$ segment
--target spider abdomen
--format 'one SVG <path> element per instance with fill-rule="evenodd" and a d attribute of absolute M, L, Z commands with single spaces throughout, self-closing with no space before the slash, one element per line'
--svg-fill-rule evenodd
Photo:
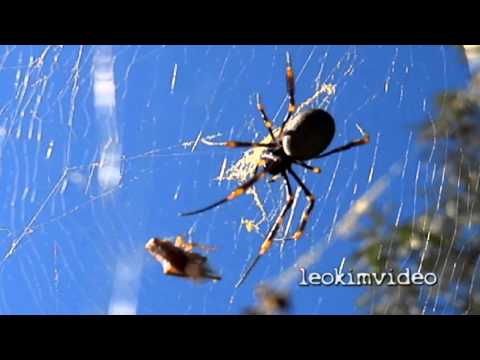
<path fill-rule="evenodd" d="M 324 151 L 328 147 L 332 140 L 335 132 L 335 123 L 333 117 L 326 111 L 319 109 L 315 109 L 296 114 L 286 125 L 284 129 L 284 135 L 282 141 L 283 150 L 289 156 L 295 159 L 302 160 L 306 160 L 314 158 Z"/>

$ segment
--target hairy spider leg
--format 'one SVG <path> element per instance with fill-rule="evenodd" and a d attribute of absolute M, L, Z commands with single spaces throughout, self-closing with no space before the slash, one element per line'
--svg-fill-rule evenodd
<path fill-rule="evenodd" d="M 219 146 L 223 146 L 231 148 L 243 147 L 252 148 L 258 147 L 271 148 L 275 147 L 275 143 L 256 143 L 252 142 L 234 141 L 229 141 L 222 143 L 218 144 Z"/>
<path fill-rule="evenodd" d="M 256 256 L 250 264 L 247 269 L 242 275 L 238 281 L 235 285 L 235 288 L 237 288 L 241 286 L 252 270 L 256 265 L 262 256 L 263 255 L 257 254 Z"/>
<path fill-rule="evenodd" d="M 271 121 L 266 113 L 264 104 L 261 100 L 260 94 L 257 94 L 257 109 L 261 114 L 264 124 L 268 131 L 272 140 L 272 142 L 276 142 L 276 139 L 272 129 L 273 125 Z"/>
<path fill-rule="evenodd" d="M 291 174 L 302 189 L 306 196 L 308 201 L 308 204 L 303 213 L 301 219 L 299 226 L 295 233 L 294 232 L 293 238 L 296 240 L 300 239 L 304 232 L 305 227 L 308 221 L 315 204 L 315 197 L 305 185 L 296 173 L 293 170 L 289 169 L 287 171 Z"/>
<path fill-rule="evenodd" d="M 290 182 L 285 172 L 281 174 L 286 186 L 286 202 L 275 222 L 268 234 L 266 238 L 261 246 L 259 253 L 260 255 L 264 255 L 270 248 L 277 233 L 281 225 L 283 224 L 285 215 L 289 210 L 293 204 L 294 199 L 293 192 L 291 187 Z"/>
<path fill-rule="evenodd" d="M 287 61 L 286 74 L 287 90 L 289 101 L 288 111 L 285 119 L 282 124 L 280 132 L 280 136 L 282 136 L 284 128 L 287 123 L 296 110 L 295 99 L 295 78 L 290 54 L 287 51 L 286 55 Z"/>
<path fill-rule="evenodd" d="M 313 167 L 309 165 L 302 161 L 298 160 L 294 162 L 296 163 L 295 164 L 299 165 L 312 172 L 317 174 L 321 173 L 321 169 L 318 167 Z"/>
<path fill-rule="evenodd" d="M 352 141 L 342 146 L 333 149 L 314 158 L 317 159 L 322 158 L 330 155 L 350 149 L 350 148 L 366 144 L 368 144 L 370 140 L 369 134 L 365 134 L 362 138 Z"/>
<path fill-rule="evenodd" d="M 282 176 L 285 182 L 286 186 L 286 202 L 281 211 L 274 224 L 271 228 L 269 232 L 261 246 L 259 252 L 243 274 L 235 286 L 237 288 L 242 284 L 253 269 L 261 257 L 269 250 L 278 231 L 281 225 L 283 224 L 285 216 L 290 209 L 293 204 L 294 198 L 291 186 L 288 178 L 286 173 L 281 173 Z"/>
<path fill-rule="evenodd" d="M 239 186 L 234 190 L 230 194 L 224 198 L 208 206 L 191 212 L 179 213 L 180 216 L 188 216 L 198 214 L 216 207 L 221 205 L 238 197 L 242 195 L 252 186 L 258 181 L 264 177 L 270 172 L 271 166 L 266 168 L 262 171 L 257 173 L 251 178 Z M 260 160 L 260 163 L 264 163 L 264 160 Z"/>

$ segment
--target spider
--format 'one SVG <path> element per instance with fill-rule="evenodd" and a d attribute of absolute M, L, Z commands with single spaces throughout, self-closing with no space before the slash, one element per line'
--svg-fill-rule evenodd
<path fill-rule="evenodd" d="M 293 204 L 294 198 L 291 184 L 288 175 L 292 177 L 303 191 L 307 199 L 308 203 L 302 215 L 298 228 L 293 235 L 294 240 L 300 239 L 304 232 L 315 203 L 315 197 L 292 168 L 292 165 L 297 165 L 317 174 L 321 172 L 321 168 L 308 165 L 305 161 L 322 158 L 357 146 L 369 143 L 369 135 L 359 128 L 363 137 L 326 152 L 324 152 L 332 141 L 335 131 L 335 121 L 329 113 L 321 109 L 313 109 L 296 113 L 295 92 L 295 80 L 291 57 L 287 51 L 286 56 L 286 74 L 287 92 L 289 103 L 287 113 L 281 125 L 279 132 L 275 135 L 272 129 L 273 125 L 267 114 L 259 94 L 257 94 L 257 108 L 263 120 L 264 125 L 269 134 L 271 141 L 267 143 L 261 143 L 237 141 L 229 141 L 218 144 L 230 148 L 241 148 L 264 147 L 265 150 L 255 167 L 254 174 L 251 178 L 239 186 L 224 198 L 206 207 L 191 212 L 179 213 L 182 217 L 201 213 L 233 200 L 243 194 L 258 181 L 271 174 L 273 180 L 280 176 L 285 183 L 286 195 L 286 201 L 277 218 L 264 240 L 257 255 L 234 287 L 239 287 L 243 282 L 259 260 L 270 248 L 279 229 L 287 213 Z"/>
<path fill-rule="evenodd" d="M 145 248 L 154 258 L 162 264 L 164 270 L 164 274 L 174 276 L 190 278 L 196 280 L 210 279 L 216 281 L 221 280 L 221 277 L 215 274 L 210 268 L 207 262 L 208 258 L 191 251 L 196 247 L 208 252 L 213 249 L 200 244 L 185 242 L 184 237 L 180 235 L 176 237 L 174 244 L 170 241 L 157 238 L 152 238 L 146 243 Z"/>

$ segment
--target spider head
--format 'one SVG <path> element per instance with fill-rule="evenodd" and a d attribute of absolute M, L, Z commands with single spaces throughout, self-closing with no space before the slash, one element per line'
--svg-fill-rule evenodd
<path fill-rule="evenodd" d="M 291 166 L 292 162 L 292 158 L 287 155 L 284 150 L 280 143 L 279 146 L 274 148 L 271 150 L 267 151 L 261 156 L 264 161 L 264 167 L 269 169 L 268 171 L 274 180 L 278 175 L 279 175 L 287 170 Z"/>

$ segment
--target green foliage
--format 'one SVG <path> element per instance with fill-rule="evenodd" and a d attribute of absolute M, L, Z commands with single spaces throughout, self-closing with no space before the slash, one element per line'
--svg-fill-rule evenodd
<path fill-rule="evenodd" d="M 433 272 L 437 274 L 439 281 L 435 286 L 394 286 L 369 287 L 358 301 L 359 305 L 371 313 L 384 314 L 454 313 L 463 314 L 480 314 L 480 147 L 480 93 L 473 80 L 472 86 L 468 89 L 440 94 L 437 99 L 438 117 L 432 121 L 427 119 L 419 130 L 418 145 L 430 150 L 435 143 L 436 150 L 434 156 L 437 164 L 445 164 L 445 180 L 438 209 L 435 201 L 424 213 L 403 221 L 396 227 L 389 213 L 376 208 L 369 213 L 367 224 L 358 230 L 355 238 L 362 239 L 361 246 L 351 259 L 355 268 L 375 272 L 392 270 L 401 271 L 407 267 L 424 273 Z M 438 194 L 440 186 L 436 184 L 429 191 Z M 425 151 L 426 161 L 430 151 Z M 427 193 L 420 196 L 432 196 Z"/>

